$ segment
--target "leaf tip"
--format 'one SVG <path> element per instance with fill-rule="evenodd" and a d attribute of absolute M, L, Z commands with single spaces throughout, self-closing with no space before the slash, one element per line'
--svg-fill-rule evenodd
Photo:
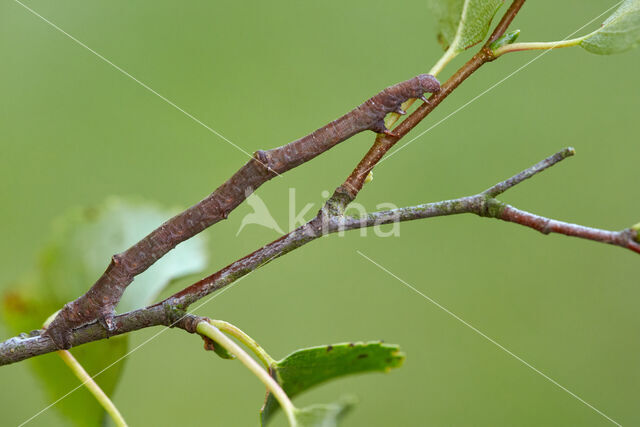
<path fill-rule="evenodd" d="M 365 184 L 367 184 L 373 181 L 373 172 L 371 171 L 370 170 L 366 177 L 364 181 Z"/>
<path fill-rule="evenodd" d="M 634 240 L 638 243 L 640 243 L 640 223 L 638 223 L 634 225 L 629 228 L 635 233 Z"/>

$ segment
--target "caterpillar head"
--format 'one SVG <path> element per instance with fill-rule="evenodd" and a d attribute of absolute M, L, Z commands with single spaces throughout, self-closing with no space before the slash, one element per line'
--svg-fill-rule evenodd
<path fill-rule="evenodd" d="M 439 82 L 433 75 L 427 74 L 421 74 L 417 76 L 419 84 L 421 89 L 421 93 L 433 93 L 439 91 L 441 87 Z"/>

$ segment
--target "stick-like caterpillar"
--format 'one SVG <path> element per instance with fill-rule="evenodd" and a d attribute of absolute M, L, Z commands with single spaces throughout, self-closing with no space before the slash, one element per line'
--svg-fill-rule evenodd
<path fill-rule="evenodd" d="M 281 147 L 266 151 L 260 151 L 256 153 L 256 158 L 277 173 L 281 173 L 307 161 L 315 157 L 335 145 L 365 130 L 371 130 L 378 133 L 392 134 L 384 125 L 384 119 L 387 114 L 393 112 L 405 114 L 401 109 L 401 104 L 411 98 L 420 98 L 426 102 L 425 93 L 432 93 L 440 90 L 440 84 L 436 78 L 429 74 L 420 74 L 412 79 L 390 86 L 341 117 L 320 128 L 308 135 Z"/>
<path fill-rule="evenodd" d="M 283 146 L 266 151 L 256 151 L 253 157 L 230 178 L 206 198 L 171 219 L 124 252 L 114 255 L 107 269 L 86 294 L 65 305 L 59 314 L 47 328 L 46 334 L 52 338 L 58 348 L 69 348 L 73 343 L 71 329 L 98 319 L 109 332 L 116 327 L 113 323 L 114 310 L 123 293 L 132 280 L 178 244 L 223 219 L 256 189 L 277 174 L 283 173 L 315 157 L 339 143 L 364 130 L 390 134 L 384 123 L 384 117 L 391 112 L 405 113 L 400 109 L 403 102 L 411 98 L 422 98 L 425 102 L 424 93 L 440 91 L 440 84 L 432 75 L 423 74 L 387 88 L 348 113 L 308 135 Z M 191 287 L 182 291 L 189 294 Z M 192 300 L 198 296 L 191 295 Z"/>

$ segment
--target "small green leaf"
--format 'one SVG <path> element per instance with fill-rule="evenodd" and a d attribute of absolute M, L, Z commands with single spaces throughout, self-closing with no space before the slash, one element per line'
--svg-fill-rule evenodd
<path fill-rule="evenodd" d="M 91 286 L 104 270 L 113 254 L 124 250 L 170 217 L 171 213 L 148 203 L 110 199 L 99 207 L 73 210 L 54 222 L 54 231 L 41 253 L 38 268 L 17 286 L 13 286 L 4 296 L 2 303 L 2 314 L 9 328 L 15 333 L 39 329 L 47 318 L 66 303 L 80 296 Z M 146 305 L 172 280 L 204 268 L 206 259 L 204 242 L 199 236 L 181 245 L 137 278 L 125 293 L 119 308 L 127 310 Z M 47 396 L 52 402 L 79 386 L 79 381 L 55 353 L 29 359 L 29 364 L 44 383 Z M 126 354 L 128 343 L 127 336 L 119 336 L 81 346 L 70 350 L 90 375 L 94 375 Z M 64 414 L 76 425 L 101 425 L 105 411 L 85 388 L 81 387 L 54 406 Z M 124 365 L 122 361 L 112 366 L 97 377 L 96 381 L 105 393 L 112 396 Z"/>
<path fill-rule="evenodd" d="M 518 29 L 504 34 L 496 40 L 490 44 L 489 48 L 494 51 L 503 46 L 514 43 L 520 35 L 520 30 Z"/>
<path fill-rule="evenodd" d="M 599 29 L 584 37 L 580 44 L 584 49 L 592 53 L 605 55 L 623 52 L 631 49 L 637 46 L 640 42 L 640 0 L 625 0 L 615 12 L 607 18 Z"/>
<path fill-rule="evenodd" d="M 460 52 L 482 41 L 486 36 L 496 12 L 503 3 L 503 0 L 429 0 L 429 7 L 437 19 L 438 31 L 438 39 L 445 50 L 451 49 L 455 52 Z"/>
<path fill-rule="evenodd" d="M 204 348 L 208 351 L 212 351 L 221 358 L 223 359 L 232 360 L 237 358 L 233 355 L 225 348 L 217 342 L 210 338 L 202 334 L 201 336 L 204 342 Z"/>
<path fill-rule="evenodd" d="M 637 223 L 631 227 L 630 226 L 631 230 L 635 231 L 635 238 L 636 242 L 640 243 L 640 223 Z"/>
<path fill-rule="evenodd" d="M 296 351 L 283 359 L 274 363 L 270 368 L 271 375 L 281 386 L 287 395 L 291 398 L 318 384 L 337 378 L 357 373 L 372 372 L 387 372 L 391 369 L 401 366 L 404 356 L 397 345 L 384 344 L 380 342 L 356 343 L 346 343 L 303 349 Z M 275 398 L 267 393 L 266 401 L 261 410 L 261 421 L 264 426 L 279 406 Z"/>
<path fill-rule="evenodd" d="M 313 405 L 303 408 L 296 408 L 295 413 L 295 418 L 299 427 L 337 427 L 340 419 L 346 415 L 353 407 L 356 403 L 355 399 L 351 398 L 342 398 L 339 402 L 328 404 L 319 404 Z"/>

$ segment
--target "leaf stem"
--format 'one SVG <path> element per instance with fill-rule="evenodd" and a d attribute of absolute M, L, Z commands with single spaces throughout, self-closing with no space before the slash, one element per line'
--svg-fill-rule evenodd
<path fill-rule="evenodd" d="M 262 362 L 267 370 L 271 365 L 275 363 L 275 360 L 251 337 L 236 326 L 228 322 L 221 320 L 211 319 L 210 323 L 220 330 L 236 338 L 251 350 Z"/>
<path fill-rule="evenodd" d="M 128 426 L 118 409 L 104 392 L 77 360 L 68 350 L 58 350 L 58 354 L 64 362 L 82 382 L 105 410 L 113 420 L 117 426 L 122 427 Z"/>
<path fill-rule="evenodd" d="M 105 410 L 111 417 L 117 426 L 122 427 L 128 426 L 117 408 L 109 398 L 73 355 L 69 350 L 58 350 L 57 353 L 63 361 L 71 370 L 80 381 L 82 385 L 86 386 L 87 388 Z M 43 328 L 46 328 L 58 314 L 61 310 L 58 310 L 48 317 L 43 324 Z"/>
<path fill-rule="evenodd" d="M 511 43 L 511 44 L 505 45 L 493 51 L 494 55 L 498 57 L 506 53 L 519 51 L 536 50 L 546 50 L 569 47 L 578 45 L 586 36 L 567 40 L 548 42 Z"/>
<path fill-rule="evenodd" d="M 197 324 L 196 329 L 198 333 L 211 339 L 223 346 L 229 353 L 233 355 L 245 365 L 267 388 L 279 402 L 286 415 L 290 425 L 294 427 L 298 425 L 295 416 L 295 407 L 279 384 L 270 376 L 268 372 L 264 369 L 237 344 L 223 333 L 217 327 L 206 321 L 202 321 Z"/>
<path fill-rule="evenodd" d="M 444 69 L 447 64 L 459 54 L 459 52 L 449 47 L 443 55 L 431 69 L 429 72 L 429 74 L 436 76 Z"/>

